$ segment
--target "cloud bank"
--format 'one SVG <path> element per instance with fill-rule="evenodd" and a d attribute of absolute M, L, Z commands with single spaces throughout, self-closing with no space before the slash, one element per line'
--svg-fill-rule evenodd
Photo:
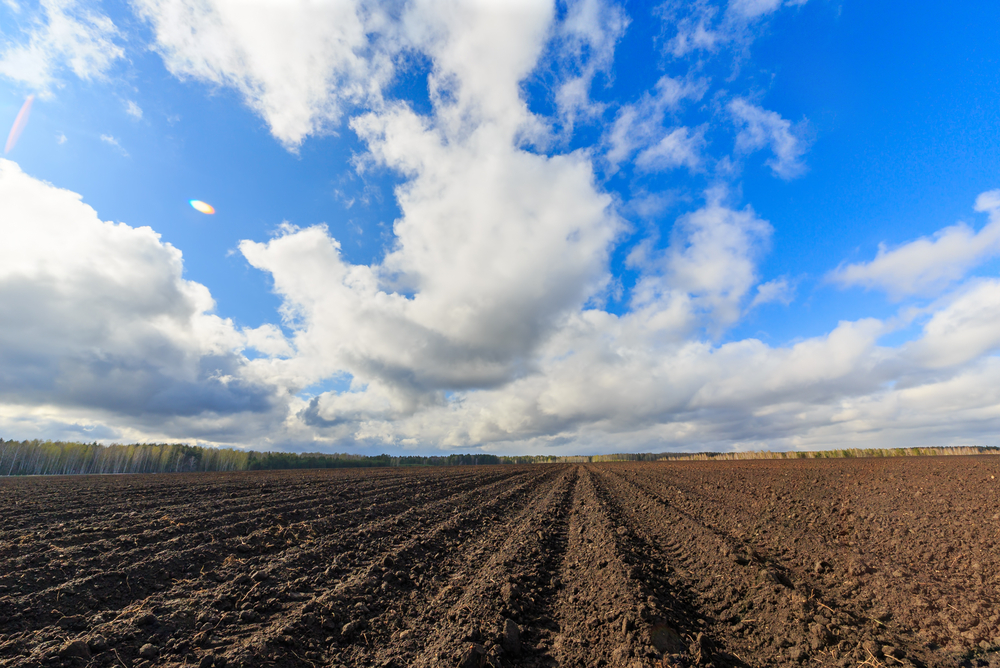
<path fill-rule="evenodd" d="M 267 411 L 273 403 L 273 388 L 248 379 L 245 359 L 239 354 L 245 340 L 229 321 L 213 314 L 214 302 L 205 286 L 182 279 L 182 253 L 159 239 L 154 230 L 101 221 L 94 210 L 80 201 L 80 196 L 29 177 L 13 162 L 0 159 L 0 230 L 5 241 L 0 248 L 0 401 L 10 405 L 86 409 L 113 422 L 146 421 L 153 425 L 169 419 Z"/>

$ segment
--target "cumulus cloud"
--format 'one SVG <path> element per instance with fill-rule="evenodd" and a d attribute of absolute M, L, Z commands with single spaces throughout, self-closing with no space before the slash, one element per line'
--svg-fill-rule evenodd
<path fill-rule="evenodd" d="M 22 83 L 42 94 L 48 94 L 56 81 L 56 73 L 65 67 L 82 79 L 102 78 L 125 53 L 115 40 L 119 33 L 112 21 L 101 13 L 79 7 L 75 0 L 42 0 L 40 13 L 34 20 L 23 41 L 12 43 L 0 53 L 0 75 Z"/>
<path fill-rule="evenodd" d="M 521 89 L 522 82 L 535 68 L 549 38 L 555 17 L 555 5 L 521 0 L 509 3 L 467 3 L 459 1 L 445 3 L 424 0 L 411 4 L 401 20 L 409 44 L 428 56 L 434 64 L 428 83 L 434 106 L 434 122 L 437 128 L 451 137 L 459 138 L 475 130 L 484 122 L 517 142 L 544 134 L 544 124 L 528 110 Z M 393 107 L 387 115 L 395 115 L 398 111 Z"/>
<path fill-rule="evenodd" d="M 445 392 L 502 385 L 531 371 L 535 350 L 571 315 L 608 284 L 607 257 L 621 225 L 611 209 L 611 198 L 597 189 L 592 166 L 585 152 L 548 157 L 519 148 L 520 137 L 537 129 L 537 119 L 527 110 L 519 84 L 535 66 L 555 20 L 552 7 L 534 3 L 497 5 L 458 4 L 442 12 L 436 3 L 415 3 L 402 18 L 410 40 L 432 54 L 434 65 L 429 81 L 434 117 L 422 117 L 405 105 L 393 105 L 356 117 L 350 125 L 370 148 L 369 159 L 402 173 L 408 181 L 396 191 L 402 216 L 394 223 L 395 245 L 379 264 L 354 266 L 343 259 L 338 242 L 323 227 L 285 228 L 280 236 L 264 244 L 245 240 L 239 247 L 251 264 L 272 274 L 275 288 L 285 301 L 284 311 L 298 355 L 273 368 L 302 387 L 344 371 L 355 379 L 350 393 L 322 393 L 299 413 L 309 424 L 326 426 L 402 417 L 444 402 Z"/>
<path fill-rule="evenodd" d="M 500 388 L 465 394 L 460 403 L 432 408 L 399 424 L 455 446 L 486 442 L 507 444 L 528 443 L 537 448 L 568 442 L 575 448 L 630 443 L 642 448 L 703 447 L 716 443 L 745 443 L 754 439 L 774 441 L 788 436 L 793 430 L 778 423 L 810 404 L 821 407 L 860 392 L 879 389 L 880 352 L 874 342 L 882 329 L 878 322 L 844 323 L 828 336 L 804 341 L 790 348 L 773 349 L 753 339 L 715 347 L 702 341 L 665 339 L 658 322 L 639 312 L 621 317 L 589 310 L 577 315 L 543 348 L 539 371 Z M 773 415 L 757 414 L 764 407 L 775 409 Z"/>
<path fill-rule="evenodd" d="M 746 154 L 769 146 L 774 157 L 765 161 L 775 175 L 786 180 L 802 175 L 807 170 L 801 159 L 806 150 L 806 142 L 802 135 L 801 128 L 794 128 L 790 122 L 776 113 L 752 104 L 741 98 L 735 98 L 727 107 L 738 130 L 736 141 L 736 151 Z"/>
<path fill-rule="evenodd" d="M 757 287 L 756 293 L 749 307 L 751 309 L 764 304 L 773 303 L 790 304 L 794 296 L 795 287 L 787 278 L 782 277 L 759 285 Z"/>
<path fill-rule="evenodd" d="M 654 89 L 644 94 L 636 104 L 625 105 L 619 109 L 614 122 L 602 141 L 607 146 L 605 156 L 612 172 L 638 152 L 637 166 L 646 171 L 668 169 L 684 165 L 692 169 L 697 168 L 701 161 L 700 154 L 704 143 L 704 128 L 693 131 L 686 127 L 666 128 L 665 123 L 668 113 L 677 112 L 685 100 L 701 100 L 708 88 L 708 81 L 703 79 L 691 79 L 683 80 L 665 76 L 659 79 Z"/>
<path fill-rule="evenodd" d="M 336 128 L 347 110 L 381 106 L 384 87 L 392 81 L 398 56 L 413 51 L 426 53 L 448 74 L 464 81 L 467 94 L 472 90 L 482 104 L 496 96 L 485 90 L 494 86 L 492 64 L 502 72 L 513 59 L 531 69 L 548 40 L 553 40 L 561 70 L 556 102 L 569 126 L 577 116 L 593 117 L 601 108 L 589 99 L 589 89 L 596 74 L 610 71 L 615 45 L 626 29 L 627 17 L 619 7 L 599 0 L 579 0 L 569 3 L 566 14 L 556 26 L 552 3 L 520 2 L 501 4 L 415 1 L 393 7 L 363 2 L 292 4 L 243 3 L 236 0 L 135 0 L 137 11 L 153 26 L 157 49 L 172 74 L 238 89 L 248 104 L 267 121 L 275 137 L 293 150 L 308 136 Z M 493 38 L 482 42 L 494 51 L 487 54 L 476 41 L 464 38 L 485 27 L 479 18 L 492 16 L 509 43 L 500 49 Z M 452 94 L 452 81 L 432 73 L 431 94 L 440 100 Z M 526 18 L 524 35 L 507 21 Z M 527 73 L 516 67 L 518 81 Z M 469 56 L 468 66 L 455 58 Z M 533 132 L 543 135 L 540 122 Z"/>
<path fill-rule="evenodd" d="M 568 301 L 558 317 L 515 356 L 500 341 L 517 340 L 509 332 L 493 341 L 480 332 L 461 340 L 451 332 L 469 332 L 439 311 L 419 329 L 415 321 L 433 284 L 416 281 L 416 296 L 406 297 L 378 288 L 388 266 L 360 267 L 343 264 L 337 276 L 289 271 L 293 257 L 322 273 L 338 255 L 336 245 L 322 229 L 292 230 L 267 244 L 244 244 L 250 262 L 275 273 L 275 285 L 285 297 L 288 319 L 299 323 L 294 347 L 358 372 L 348 392 L 327 392 L 297 404 L 293 428 L 363 442 L 494 449 L 501 451 L 601 451 L 625 449 L 768 447 L 811 448 L 874 444 L 963 444 L 970 433 L 956 427 L 958 419 L 943 413 L 934 402 L 956 406 L 977 431 L 1000 427 L 1000 411 L 987 399 L 965 400 L 980 391 L 990 394 L 1000 369 L 991 356 L 1000 346 L 1000 281 L 980 280 L 938 304 L 915 340 L 895 348 L 878 345 L 894 326 L 872 318 L 842 322 L 828 334 L 774 347 L 752 338 L 717 344 L 707 338 L 737 320 L 744 306 L 791 299 L 792 287 L 786 278 L 759 284 L 756 261 L 765 248 L 772 229 L 749 208 L 733 209 L 723 191 L 713 190 L 701 208 L 678 219 L 667 249 L 638 251 L 631 265 L 644 275 L 634 289 L 630 311 L 620 315 L 581 306 L 580 298 Z M 502 363 L 477 376 L 492 348 Z M 423 364 L 451 361 L 453 372 L 439 372 Z M 385 318 L 375 326 L 355 319 L 363 308 L 367 319 Z M 436 341 L 427 333 L 438 322 L 443 324 Z M 514 308 L 528 300 L 522 295 L 507 303 Z M 515 319 L 525 320 L 524 311 L 510 311 Z M 305 252 L 307 242 L 316 245 L 315 254 Z M 929 408 L 936 422 L 920 412 Z"/>
<path fill-rule="evenodd" d="M 152 24 L 157 48 L 170 72 L 177 76 L 231 87 L 239 91 L 249 105 L 267 121 L 274 136 L 289 148 L 297 147 L 307 136 L 320 132 L 341 121 L 345 105 L 375 99 L 392 72 L 391 53 L 372 49 L 367 35 L 379 32 L 387 19 L 376 6 L 350 2 L 304 3 L 247 3 L 234 0 L 137 0 L 133 3 L 140 15 Z"/>
<path fill-rule="evenodd" d="M 101 221 L 79 196 L 30 177 L 13 162 L 0 159 L 0 228 L 5 242 L 0 247 L 0 402 L 13 405 L 96 411 L 100 414 L 139 417 L 152 421 L 270 410 L 272 389 L 245 379 L 244 339 L 229 321 L 213 314 L 214 302 L 205 286 L 182 279 L 182 255 L 149 228 Z"/>
<path fill-rule="evenodd" d="M 766 247 L 772 233 L 770 224 L 758 218 L 750 207 L 738 211 L 726 206 L 722 190 L 712 190 L 704 207 L 681 217 L 674 225 L 670 245 L 664 252 L 637 262 L 646 272 L 633 291 L 633 307 L 641 311 L 666 309 L 682 328 L 697 323 L 716 335 L 739 318 L 742 304 L 757 280 L 756 261 Z"/>
<path fill-rule="evenodd" d="M 955 329 L 939 339 L 932 325 L 913 346 L 895 349 L 878 346 L 878 339 L 890 329 L 875 318 L 841 323 L 832 332 L 784 347 L 770 347 L 753 338 L 715 346 L 704 342 L 664 338 L 658 326 L 639 312 L 620 317 L 588 310 L 571 319 L 543 348 L 538 372 L 496 389 L 462 393 L 460 401 L 432 407 L 394 423 L 391 429 L 457 448 L 484 443 L 499 450 L 601 452 L 612 448 L 647 451 L 700 448 L 772 448 L 817 449 L 851 446 L 951 445 L 975 443 L 976 434 L 988 435 L 1000 426 L 996 382 L 1000 377 L 1000 363 L 981 354 L 997 349 L 996 336 L 980 338 L 971 356 L 946 360 L 918 359 L 927 349 L 949 349 L 964 342 Z M 379 431 L 374 422 L 366 426 L 372 436 Z"/>
<path fill-rule="evenodd" d="M 394 389 L 376 403 L 390 402 L 403 412 L 414 410 L 446 390 L 499 385 L 527 371 L 534 349 L 569 312 L 576 310 L 607 281 L 606 258 L 618 224 L 608 209 L 611 199 L 594 191 L 590 165 L 577 156 L 543 157 L 515 149 L 507 142 L 486 148 L 480 143 L 492 141 L 489 131 L 469 138 L 470 146 L 442 145 L 436 136 L 422 136 L 413 116 L 403 111 L 371 139 L 396 148 L 395 133 L 411 133 L 413 153 L 386 155 L 396 165 L 420 170 L 399 197 L 403 215 L 395 224 L 397 247 L 377 266 L 348 265 L 341 257 L 339 245 L 324 228 L 292 229 L 268 243 L 243 242 L 240 248 L 251 264 L 272 274 L 276 289 L 285 299 L 289 323 L 296 326 L 295 345 L 301 356 L 288 364 L 301 366 L 301 373 L 325 375 L 344 369 L 361 382 Z"/>
<path fill-rule="evenodd" d="M 908 348 L 917 357 L 923 365 L 933 368 L 952 366 L 975 360 L 1000 346 L 1000 281 L 993 279 L 984 279 L 967 286 L 956 295 L 946 301 L 947 305 L 935 312 L 924 327 L 924 336 Z"/>
<path fill-rule="evenodd" d="M 843 265 L 828 275 L 829 280 L 844 287 L 857 286 L 885 290 L 894 300 L 909 295 L 926 295 L 936 293 L 963 277 L 974 267 L 987 258 L 1000 254 L 1000 189 L 980 194 L 976 202 L 976 211 L 989 213 L 989 221 L 978 233 L 964 223 L 943 228 L 930 237 L 923 237 L 891 249 L 881 243 L 875 259 L 869 262 Z"/>

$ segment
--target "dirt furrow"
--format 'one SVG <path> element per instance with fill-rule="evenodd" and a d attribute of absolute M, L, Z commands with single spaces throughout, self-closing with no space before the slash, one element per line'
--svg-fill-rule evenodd
<path fill-rule="evenodd" d="M 175 538 L 166 538 L 181 530 L 171 528 L 158 532 L 147 529 L 127 543 L 133 549 L 121 549 L 113 543 L 101 546 L 104 550 L 88 550 L 90 556 L 82 559 L 57 546 L 40 556 L 27 555 L 7 563 L 9 578 L 30 582 L 35 588 L 44 587 L 25 599 L 14 598 L 14 604 L 28 610 L 51 610 L 57 601 L 63 600 L 63 615 L 74 615 L 100 606 L 100 599 L 127 590 L 130 598 L 142 598 L 165 587 L 174 579 L 197 577 L 198 571 L 190 571 L 189 564 L 199 564 L 199 571 L 212 570 L 227 557 L 279 550 L 292 538 L 336 531 L 342 533 L 365 523 L 370 516 L 382 517 L 413 510 L 414 499 L 399 495 L 383 495 L 358 503 L 356 499 L 348 500 L 349 508 L 338 500 L 324 507 L 319 503 L 328 497 L 321 494 L 313 498 L 314 507 L 319 507 L 322 520 L 288 522 L 286 504 L 258 509 L 258 513 L 266 513 L 271 519 L 266 529 L 260 529 L 260 519 L 235 520 L 230 514 L 230 525 L 198 525 L 199 532 L 181 533 Z M 429 493 L 414 492 L 426 504 L 442 498 L 459 500 L 483 485 L 470 480 L 455 483 L 451 488 L 435 484 Z M 45 562 L 41 568 L 23 568 L 34 559 Z M 499 483 L 491 476 L 488 485 L 507 484 L 503 477 Z M 91 593 L 93 597 L 74 597 L 81 590 Z M 17 613 L 7 612 L 9 619 Z"/>
<path fill-rule="evenodd" d="M 588 667 L 659 668 L 785 666 L 1000 668 L 1000 457 L 953 457 L 888 460 L 641 463 L 282 472 L 0 480 L 0 572 L 0 667 L 101 668 L 300 666 Z"/>
<path fill-rule="evenodd" d="M 43 522 L 33 521 L 30 528 L 0 534 L 4 539 L 17 543 L 30 543 L 24 539 L 43 538 L 42 548 L 49 544 L 64 550 L 97 541 L 116 540 L 123 536 L 136 535 L 131 520 L 142 515 L 144 530 L 142 536 L 150 541 L 166 538 L 185 525 L 197 526 L 202 531 L 254 520 L 254 514 L 259 512 L 261 497 L 280 491 L 279 505 L 270 505 L 267 510 L 280 521 L 286 521 L 284 514 L 294 518 L 321 512 L 337 512 L 373 500 L 398 499 L 402 490 L 412 490 L 416 484 L 428 491 L 451 494 L 461 490 L 461 479 L 446 475 L 443 480 L 367 480 L 364 487 L 347 480 L 346 490 L 338 489 L 333 481 L 324 481 L 320 484 L 302 483 L 288 487 L 280 485 L 281 481 L 260 484 L 251 496 L 230 491 L 226 485 L 205 485 L 189 491 L 191 495 L 215 498 L 213 502 L 194 507 L 187 503 L 165 503 L 165 498 L 175 492 L 177 484 L 183 485 L 189 477 L 175 477 L 176 483 L 168 487 L 159 484 L 156 494 L 125 495 L 123 503 L 114 498 L 105 498 L 97 504 L 86 504 L 82 512 L 86 516 L 79 520 L 67 518 L 63 512 Z M 27 503 L 15 501 L 17 512 L 11 515 L 30 516 L 34 513 Z M 101 507 L 102 517 L 95 517 L 94 507 Z M 166 536 L 156 533 L 160 528 L 166 531 Z M 309 490 L 307 495 L 298 491 L 303 488 Z"/>
<path fill-rule="evenodd" d="M 282 654 L 281 647 L 298 647 L 304 657 L 354 665 L 393 660 L 399 665 L 412 665 L 414 654 L 427 644 L 427 630 L 418 627 L 439 620 L 448 601 L 457 596 L 457 585 L 485 559 L 517 512 L 553 486 L 559 470 L 539 471 L 515 488 L 493 491 L 485 488 L 477 501 L 438 515 L 438 521 L 407 540 L 401 541 L 396 537 L 375 546 L 369 553 L 366 563 L 354 565 L 331 586 L 323 588 L 298 608 L 289 608 L 262 633 L 256 634 L 251 644 L 233 652 L 233 662 L 253 665 L 253 657 L 261 653 Z M 399 650 L 387 657 L 385 648 L 401 640 Z"/>
<path fill-rule="evenodd" d="M 833 608 L 850 610 L 856 617 L 868 621 L 875 636 L 897 637 L 911 657 L 931 665 L 949 666 L 976 652 L 987 654 L 1000 643 L 1000 578 L 990 576 L 1000 570 L 1000 530 L 995 529 L 1000 501 L 996 486 L 997 457 L 976 457 L 965 462 L 965 475 L 954 476 L 953 463 L 944 458 L 928 458 L 915 463 L 875 459 L 853 469 L 815 460 L 794 469 L 763 463 L 755 467 L 733 465 L 724 469 L 692 469 L 689 476 L 677 476 L 678 470 L 641 473 L 647 483 L 661 489 L 668 484 L 683 495 L 676 504 L 690 509 L 727 534 L 751 540 L 759 551 L 784 564 L 797 584 Z M 754 471 L 761 481 L 730 491 L 719 484 L 722 480 L 745 476 Z"/>
<path fill-rule="evenodd" d="M 580 480 L 574 491 L 569 518 L 567 549 L 563 557 L 558 580 L 558 595 L 553 603 L 554 615 L 558 622 L 559 632 L 553 635 L 551 652 L 558 666 L 635 666 L 661 665 L 664 659 L 669 661 L 688 659 L 688 646 L 676 630 L 680 625 L 664 616 L 665 611 L 644 589 L 642 583 L 634 578 L 635 570 L 628 549 L 622 549 L 625 538 L 613 521 L 614 511 L 598 493 L 593 472 L 589 467 L 579 467 Z"/>
<path fill-rule="evenodd" d="M 537 615 L 548 584 L 548 574 L 564 533 L 560 520 L 576 477 L 573 468 L 561 467 L 535 485 L 528 501 L 516 508 L 505 507 L 502 521 L 496 521 L 481 536 L 464 541 L 443 558 L 427 564 L 439 586 L 415 592 L 408 615 L 411 621 L 397 631 L 397 637 L 417 638 L 412 652 L 396 658 L 399 665 L 425 666 L 451 662 L 472 664 L 480 662 L 497 664 L 504 653 L 522 665 L 535 665 L 537 659 L 532 641 L 538 635 L 534 625 L 545 620 Z M 356 665 L 359 660 L 372 659 L 372 652 L 356 643 L 353 652 L 346 652 L 340 657 L 346 665 Z"/>
<path fill-rule="evenodd" d="M 232 590 L 245 590 L 254 584 L 246 575 L 232 579 L 225 572 L 249 568 L 268 573 L 267 556 L 244 555 L 237 551 L 232 538 L 212 542 L 205 550 L 197 548 L 180 553 L 165 549 L 115 572 L 97 576 L 59 588 L 11 601 L 9 596 L 0 601 L 0 606 L 15 610 L 7 621 L 38 631 L 42 636 L 60 637 L 66 633 L 87 628 L 99 634 L 109 622 L 113 627 L 122 618 L 130 620 L 143 618 L 149 605 L 158 601 L 174 601 L 168 608 L 198 607 L 215 612 L 206 617 L 202 612 L 201 626 L 220 617 L 233 605 Z M 304 523 L 273 532 L 273 536 L 283 547 L 273 551 L 272 560 L 282 568 L 270 567 L 284 577 L 298 570 L 293 562 L 312 562 L 313 568 L 298 578 L 316 583 L 317 568 L 321 572 L 340 555 L 377 536 L 398 533 L 396 517 L 380 513 L 378 521 L 365 523 L 355 516 L 352 527 L 338 525 L 334 518 L 320 524 L 319 528 Z M 500 500 L 515 495 L 531 483 L 525 481 L 510 487 L 511 480 L 532 478 L 529 473 L 507 470 L 508 479 L 448 495 L 441 499 L 426 499 L 419 491 L 414 494 L 424 499 L 424 504 L 412 504 L 403 514 L 410 516 L 412 530 L 424 530 L 427 518 L 445 516 L 462 507 L 484 491 Z M 252 601 L 264 614 L 279 610 L 288 603 L 276 598 L 261 600 L 259 595 Z M 171 572 L 178 572 L 192 563 L 200 564 L 199 571 L 171 583 Z M 316 554 L 326 554 L 320 566 L 316 566 Z M 178 622 L 188 626 L 192 623 L 182 615 Z M 292 590 L 290 598 L 307 596 Z M 292 589 L 302 589 L 305 583 L 300 581 Z M 85 613 L 104 612 L 86 619 Z M 350 568 L 349 555 L 343 563 Z M 77 595 L 62 596 L 68 590 Z M 447 489 L 434 490 L 445 494 Z"/>
<path fill-rule="evenodd" d="M 707 623 L 711 644 L 752 665 L 794 665 L 806 660 L 824 665 L 855 665 L 873 651 L 893 647 L 892 665 L 924 665 L 924 650 L 890 629 L 800 580 L 780 563 L 755 549 L 752 543 L 727 535 L 699 520 L 693 512 L 678 507 L 676 495 L 663 495 L 617 472 L 606 474 L 617 497 L 634 500 L 621 506 L 632 518 L 629 523 L 664 564 L 663 569 L 676 573 L 666 584 L 680 587 L 680 596 L 685 597 Z"/>

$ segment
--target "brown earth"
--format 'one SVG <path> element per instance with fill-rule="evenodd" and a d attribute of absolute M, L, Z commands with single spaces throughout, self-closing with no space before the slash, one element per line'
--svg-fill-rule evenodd
<path fill-rule="evenodd" d="M 1000 666 L 1000 457 L 979 457 L 513 466 L 8 479 L 0 480 L 0 666 L 517 666 Z"/>

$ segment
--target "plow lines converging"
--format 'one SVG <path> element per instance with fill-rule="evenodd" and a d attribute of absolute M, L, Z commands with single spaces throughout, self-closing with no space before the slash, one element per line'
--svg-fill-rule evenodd
<path fill-rule="evenodd" d="M 588 464 L 5 479 L 0 489 L 0 666 L 462 666 L 913 666 L 1000 665 L 1000 503 L 997 456 L 946 458 Z"/>

